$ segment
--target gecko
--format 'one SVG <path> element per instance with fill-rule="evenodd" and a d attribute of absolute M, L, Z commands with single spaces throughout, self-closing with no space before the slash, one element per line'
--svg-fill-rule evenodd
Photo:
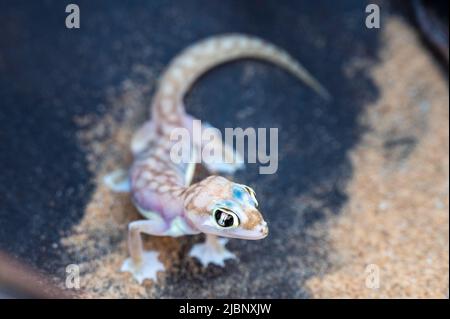
<path fill-rule="evenodd" d="M 128 223 L 128 248 L 130 257 L 123 262 L 121 271 L 130 273 L 140 283 L 147 279 L 156 281 L 158 272 L 165 271 L 156 251 L 146 251 L 143 247 L 142 234 L 175 237 L 186 235 L 206 234 L 205 242 L 194 245 L 188 254 L 198 259 L 203 266 L 213 264 L 224 266 L 225 260 L 237 257 L 225 247 L 228 238 L 256 240 L 265 238 L 270 230 L 260 211 L 255 191 L 249 186 L 233 182 L 218 174 L 223 173 L 232 174 L 244 166 L 242 158 L 233 148 L 217 139 L 225 158 L 231 158 L 231 161 L 202 163 L 212 175 L 196 183 L 191 183 L 194 174 L 195 160 L 188 163 L 174 163 L 170 157 L 170 150 L 174 143 L 169 137 L 173 130 L 180 127 L 185 128 L 192 134 L 194 117 L 186 113 L 183 100 L 185 95 L 199 77 L 216 66 L 238 59 L 250 58 L 270 62 L 285 69 L 303 81 L 321 96 L 328 99 L 329 93 L 298 62 L 282 49 L 257 37 L 241 34 L 224 34 L 210 37 L 191 45 L 174 58 L 162 75 L 151 104 L 151 117 L 135 133 L 131 140 L 131 150 L 134 162 L 128 170 L 118 170 L 106 175 L 104 181 L 108 187 L 117 192 L 130 192 L 133 203 L 144 219 Z M 201 148 L 203 141 L 194 141 L 195 146 Z M 202 124 L 201 130 L 208 128 L 210 124 Z"/>

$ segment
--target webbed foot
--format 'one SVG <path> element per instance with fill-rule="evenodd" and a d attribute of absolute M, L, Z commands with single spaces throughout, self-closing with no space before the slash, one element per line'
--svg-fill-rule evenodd
<path fill-rule="evenodd" d="M 209 156 L 208 158 L 204 158 L 202 162 L 209 172 L 214 173 L 222 173 L 232 175 L 238 170 L 245 168 L 244 160 L 241 155 L 230 146 L 222 141 L 221 138 L 220 131 L 207 123 L 203 124 L 205 130 L 213 130 L 209 133 L 216 136 L 213 140 L 213 142 L 209 141 L 207 146 L 214 148 L 215 152 L 215 156 Z"/>
<path fill-rule="evenodd" d="M 209 235 L 205 243 L 195 244 L 192 248 L 189 255 L 196 258 L 201 262 L 204 267 L 207 267 L 209 263 L 215 264 L 223 267 L 225 266 L 224 261 L 227 259 L 235 259 L 236 257 L 234 254 L 227 250 L 225 246 L 228 240 L 224 238 L 211 238 Z"/>
<path fill-rule="evenodd" d="M 240 156 L 227 146 L 224 146 L 225 150 L 225 154 L 232 154 L 234 160 L 229 162 L 221 161 L 216 160 L 203 162 L 208 171 L 212 173 L 220 173 L 232 175 L 238 170 L 246 168 L 244 162 Z"/>
<path fill-rule="evenodd" d="M 185 115 L 185 124 L 193 133 L 195 125 L 201 125 L 202 136 L 206 136 L 209 137 L 198 141 L 194 139 L 194 143 L 200 152 L 204 153 L 202 156 L 202 163 L 210 173 L 215 173 L 234 174 L 237 170 L 245 168 L 244 160 L 241 155 L 230 146 L 222 141 L 222 135 L 220 130 L 203 121 L 203 122 L 189 115 Z"/>
<path fill-rule="evenodd" d="M 142 253 L 142 259 L 139 264 L 135 264 L 131 258 L 127 258 L 122 265 L 120 270 L 123 272 L 130 272 L 140 285 L 146 279 L 150 279 L 157 282 L 157 272 L 165 270 L 163 264 L 159 261 L 158 257 L 158 253 L 153 251 L 147 251 Z"/>
<path fill-rule="evenodd" d="M 105 185 L 113 191 L 116 192 L 129 192 L 130 190 L 130 184 L 128 174 L 128 172 L 122 169 L 117 169 L 108 174 L 103 177 L 103 181 Z"/>

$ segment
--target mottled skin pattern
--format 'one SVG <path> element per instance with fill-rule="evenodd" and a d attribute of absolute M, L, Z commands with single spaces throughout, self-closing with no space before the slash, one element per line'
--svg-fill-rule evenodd
<path fill-rule="evenodd" d="M 253 58 L 265 60 L 281 66 L 302 80 L 324 97 L 328 97 L 327 91 L 293 59 L 282 50 L 258 38 L 236 34 L 232 34 L 209 38 L 188 48 L 173 60 L 162 77 L 156 94 L 152 103 L 151 121 L 146 122 L 134 135 L 131 147 L 135 160 L 127 176 L 134 204 L 146 219 L 130 223 L 128 243 L 131 257 L 124 262 L 122 271 L 130 272 L 139 283 L 148 278 L 156 281 L 156 273 L 165 269 L 157 258 L 157 253 L 143 251 L 141 233 L 159 236 L 177 236 L 202 233 L 208 234 L 205 244 L 196 244 L 191 251 L 190 255 L 198 258 L 206 267 L 209 262 L 224 266 L 224 260 L 236 257 L 225 248 L 226 239 L 217 239 L 216 236 L 247 239 L 262 239 L 268 235 L 268 227 L 259 211 L 254 191 L 247 186 L 234 183 L 220 176 L 211 176 L 190 186 L 194 164 L 175 164 L 170 157 L 170 150 L 174 143 L 170 139 L 170 135 L 173 130 L 180 127 L 187 128 L 192 134 L 193 118 L 184 112 L 183 97 L 198 77 L 218 64 L 242 58 Z M 226 157 L 237 159 L 232 164 L 223 163 L 215 164 L 203 163 L 210 172 L 215 173 L 224 172 L 231 173 L 243 166 L 237 160 L 238 156 L 230 147 L 220 144 Z M 108 176 L 106 182 L 111 188 L 124 191 L 124 181 L 113 181 L 114 177 Z"/>

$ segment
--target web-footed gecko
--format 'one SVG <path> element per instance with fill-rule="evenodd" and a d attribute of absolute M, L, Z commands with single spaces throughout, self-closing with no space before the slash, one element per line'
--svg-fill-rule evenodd
<path fill-rule="evenodd" d="M 158 259 L 158 253 L 143 250 L 141 234 L 147 234 L 157 236 L 179 236 L 206 233 L 206 243 L 194 245 L 189 255 L 195 257 L 206 267 L 210 262 L 224 267 L 224 260 L 236 257 L 224 247 L 228 240 L 216 236 L 255 240 L 262 239 L 268 235 L 268 227 L 259 211 L 255 193 L 250 187 L 232 182 L 221 176 L 211 176 L 197 183 L 191 185 L 195 163 L 175 164 L 170 157 L 170 150 L 174 143 L 170 139 L 171 132 L 176 128 L 183 127 L 191 132 L 194 118 L 184 112 L 183 97 L 192 85 L 201 75 L 217 65 L 233 60 L 244 58 L 254 58 L 271 62 L 284 68 L 302 80 L 323 97 L 328 97 L 327 91 L 298 63 L 287 53 L 271 44 L 255 37 L 238 34 L 230 34 L 208 38 L 189 47 L 173 60 L 163 75 L 152 103 L 151 120 L 143 124 L 133 137 L 131 144 L 131 149 L 134 156 L 134 163 L 128 171 L 117 171 L 105 176 L 105 183 L 114 191 L 130 191 L 134 204 L 145 219 L 129 223 L 128 242 L 130 257 L 124 261 L 121 271 L 130 272 L 140 284 L 146 279 L 156 280 L 157 271 L 164 271 L 164 266 Z M 235 160 L 218 163 L 203 163 L 210 172 L 222 172 L 231 173 L 243 167 L 243 161 L 231 147 L 220 142 L 225 158 L 231 158 Z M 193 141 L 198 144 L 203 142 Z"/>

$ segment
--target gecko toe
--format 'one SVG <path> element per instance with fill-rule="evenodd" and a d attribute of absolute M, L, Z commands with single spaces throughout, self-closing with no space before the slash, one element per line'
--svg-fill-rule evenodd
<path fill-rule="evenodd" d="M 236 259 L 237 257 L 232 253 L 225 248 L 225 244 L 227 243 L 227 239 L 221 238 L 218 242 L 220 245 L 217 247 L 215 247 L 206 243 L 202 243 L 194 245 L 190 251 L 189 255 L 198 259 L 204 267 L 208 267 L 209 263 L 218 265 L 223 267 L 225 266 L 224 261 L 228 259 Z"/>
<path fill-rule="evenodd" d="M 160 271 L 164 271 L 164 265 L 159 261 L 157 252 L 149 251 L 143 253 L 142 262 L 136 265 L 131 258 L 127 258 L 122 265 L 121 270 L 123 272 L 130 272 L 140 285 L 145 279 L 149 279 L 157 282 L 157 273 Z"/>
<path fill-rule="evenodd" d="M 117 169 L 108 174 L 104 176 L 103 181 L 106 186 L 110 189 L 115 192 L 125 192 L 125 193 L 130 191 L 130 185 L 128 177 L 128 172 L 125 170 L 121 169 Z"/>

